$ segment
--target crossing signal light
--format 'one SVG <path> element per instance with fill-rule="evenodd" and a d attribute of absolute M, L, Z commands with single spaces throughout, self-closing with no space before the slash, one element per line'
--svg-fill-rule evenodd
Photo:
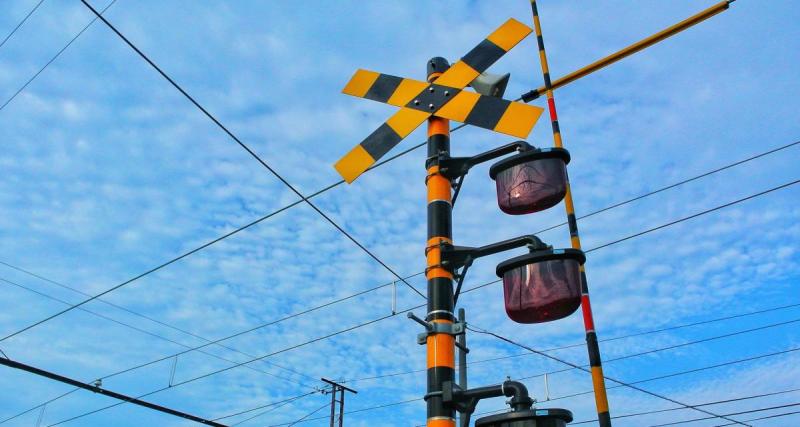
<path fill-rule="evenodd" d="M 496 273 L 503 281 L 505 307 L 507 314 L 514 322 L 527 324 L 547 322 L 564 318 L 577 310 L 581 303 L 581 278 L 580 267 L 585 261 L 585 256 L 582 251 L 574 249 L 564 249 L 558 250 L 546 249 L 536 251 L 504 261 L 497 266 Z"/>
<path fill-rule="evenodd" d="M 528 214 L 541 211 L 557 205 L 566 196 L 567 184 L 566 165 L 571 160 L 567 150 L 558 148 L 528 150 L 502 160 L 491 166 L 490 171 L 490 177 L 496 182 L 497 200 L 500 209 L 507 214 L 516 215 Z"/>

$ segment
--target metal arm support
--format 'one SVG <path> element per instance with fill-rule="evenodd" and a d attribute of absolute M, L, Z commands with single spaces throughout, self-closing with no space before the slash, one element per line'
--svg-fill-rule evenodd
<path fill-rule="evenodd" d="M 516 151 L 521 152 L 536 149 L 525 141 L 519 140 L 471 157 L 457 157 L 455 158 L 439 154 L 438 162 L 440 166 L 440 173 L 449 179 L 453 184 L 454 192 L 450 203 L 454 206 L 460 191 L 464 179 L 470 168 L 476 165 Z"/>
<path fill-rule="evenodd" d="M 535 149 L 525 141 L 519 140 L 471 157 L 447 157 L 441 156 L 439 160 L 440 173 L 451 180 L 454 180 L 467 174 L 469 170 L 474 166 L 514 152 L 523 152 Z"/>
<path fill-rule="evenodd" d="M 549 246 L 543 242 L 535 235 L 524 235 L 518 237 L 487 245 L 475 248 L 473 247 L 455 246 L 444 242 L 440 243 L 441 253 L 442 267 L 449 269 L 453 272 L 462 267 L 471 265 L 474 259 L 525 246 L 532 252 L 549 248 Z"/>
<path fill-rule="evenodd" d="M 513 411 L 524 411 L 528 410 L 532 407 L 534 400 L 530 398 L 527 388 L 523 383 L 515 381 L 508 380 L 501 384 L 471 389 L 463 390 L 452 382 L 444 382 L 442 393 L 444 403 L 452 405 L 460 412 L 464 415 L 466 421 L 464 425 L 468 425 L 470 416 L 474 412 L 479 400 L 487 398 L 506 396 L 512 398 L 509 403 Z"/>

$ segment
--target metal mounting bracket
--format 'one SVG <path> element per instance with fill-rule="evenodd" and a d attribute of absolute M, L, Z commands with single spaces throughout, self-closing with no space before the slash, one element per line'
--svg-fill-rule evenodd
<path fill-rule="evenodd" d="M 411 312 L 406 315 L 411 319 L 420 324 L 425 328 L 426 332 L 418 334 L 417 339 L 418 344 L 425 345 L 427 341 L 427 337 L 433 334 L 445 333 L 454 336 L 464 334 L 466 329 L 465 324 L 460 322 L 446 323 L 429 322 L 420 318 Z"/>

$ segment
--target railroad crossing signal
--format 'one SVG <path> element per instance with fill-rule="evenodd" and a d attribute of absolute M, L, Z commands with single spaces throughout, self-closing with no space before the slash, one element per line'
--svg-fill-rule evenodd
<path fill-rule="evenodd" d="M 529 134 L 542 112 L 543 108 L 482 95 L 463 89 L 507 52 L 532 32 L 529 27 L 512 18 L 507 21 L 431 83 L 358 69 L 342 91 L 346 94 L 374 100 L 401 107 L 394 115 L 337 162 L 334 166 L 347 183 L 351 183 L 432 115 L 485 128 L 524 139 Z"/>

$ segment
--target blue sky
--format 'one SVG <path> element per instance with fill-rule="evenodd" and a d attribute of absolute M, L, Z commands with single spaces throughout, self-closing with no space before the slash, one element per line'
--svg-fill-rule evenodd
<path fill-rule="evenodd" d="M 94 295 L 296 200 L 294 195 L 208 120 L 106 28 L 97 22 L 0 113 L 0 330 L 4 336 L 60 310 L 85 297 L 54 282 Z M 309 194 L 339 180 L 331 164 L 380 124 L 394 108 L 339 94 L 357 67 L 420 79 L 430 56 L 459 57 L 510 16 L 530 24 L 528 1 L 464 2 L 169 2 L 118 0 L 106 17 L 301 192 Z M 565 144 L 572 154 L 570 175 L 579 216 L 798 139 L 800 10 L 790 1 L 739 0 L 728 11 L 657 46 L 556 91 Z M 196 346 L 275 319 L 393 281 L 393 277 L 307 206 L 301 204 L 102 298 L 76 310 L 0 343 L 10 358 L 87 381 Z M 800 188 L 789 188 L 591 253 L 586 264 L 600 339 L 798 303 Z M 312 391 L 319 377 L 351 379 L 424 369 L 424 349 L 414 343 L 420 327 L 400 315 L 250 364 L 154 394 L 147 399 L 211 419 Z M 318 206 L 402 276 L 424 268 L 425 214 L 423 154 L 416 151 L 314 199 Z M 558 77 L 703 9 L 712 2 L 643 0 L 586 2 L 547 1 L 540 5 L 552 76 Z M 798 145 L 746 164 L 581 221 L 584 246 L 590 248 L 797 179 Z M 225 341 L 226 349 L 214 346 L 179 356 L 174 379 L 179 382 L 391 314 L 391 286 Z M 789 389 L 800 384 L 800 356 L 795 352 L 640 384 L 649 390 L 693 404 Z M 800 347 L 796 323 L 605 364 L 607 376 L 634 381 Z M 11 95 L 92 19 L 79 1 L 47 0 L 0 50 L 0 103 Z M 454 211 L 455 242 L 476 246 L 545 228 L 563 221 L 563 205 L 535 215 L 510 218 L 497 209 L 486 165 L 471 172 Z M 518 325 L 505 318 L 498 284 L 466 294 L 460 300 L 474 323 L 540 349 L 583 341 L 580 314 L 544 325 Z M 607 359 L 800 318 L 800 306 L 605 343 L 600 348 Z M 0 413 L 4 419 L 70 390 L 67 386 L 2 367 Z M 422 397 L 425 373 L 351 382 L 360 394 L 348 397 L 347 409 L 353 410 Z M 474 365 L 469 374 L 472 386 L 562 369 L 561 365 L 534 355 Z M 491 69 L 512 74 L 508 98 L 542 85 L 535 43 L 531 36 Z M 65 424 L 92 426 L 180 426 L 192 423 L 124 404 Z M 424 423 L 424 404 L 417 402 L 347 415 L 347 425 L 408 427 Z M 168 386 L 172 359 L 105 380 L 108 389 L 136 395 Z M 77 392 L 46 406 L 41 426 L 52 424 L 115 402 L 87 392 Z M 328 397 L 314 393 L 240 425 L 265 426 L 291 422 L 324 405 Z M 635 391 L 617 388 L 609 391 L 612 415 L 666 408 L 671 404 Z M 467 155 L 508 142 L 508 137 L 468 127 L 452 135 L 455 155 Z M 551 398 L 591 390 L 589 375 L 574 371 L 549 375 Z M 800 392 L 708 407 L 720 414 L 800 402 Z M 518 354 L 521 350 L 473 333 L 471 361 Z M 697 418 L 704 414 L 685 410 L 618 420 L 615 426 L 639 426 Z M 35 0 L 5 0 L 0 20 L 3 38 L 35 4 Z M 577 420 L 592 419 L 594 402 L 590 394 L 540 405 L 571 408 Z M 492 280 L 501 255 L 476 262 L 464 286 L 471 287 Z M 542 119 L 528 140 L 539 147 L 552 144 L 548 123 Z M 398 286 L 398 308 L 406 309 L 424 302 L 406 287 Z M 580 346 L 553 353 L 576 364 L 589 361 Z M 555 246 L 569 245 L 565 227 L 540 235 Z M 4 424 L 10 426 L 36 426 L 38 409 Z M 525 380 L 539 401 L 546 399 L 541 376 Z M 759 426 L 792 426 L 797 416 L 760 421 Z M 416 131 L 395 152 L 424 140 L 424 131 Z M 479 413 L 504 407 L 498 399 L 481 403 Z M 743 415 L 740 420 L 783 411 Z M 418 276 L 408 281 L 424 290 Z M 718 425 L 712 420 L 690 425 Z"/>

